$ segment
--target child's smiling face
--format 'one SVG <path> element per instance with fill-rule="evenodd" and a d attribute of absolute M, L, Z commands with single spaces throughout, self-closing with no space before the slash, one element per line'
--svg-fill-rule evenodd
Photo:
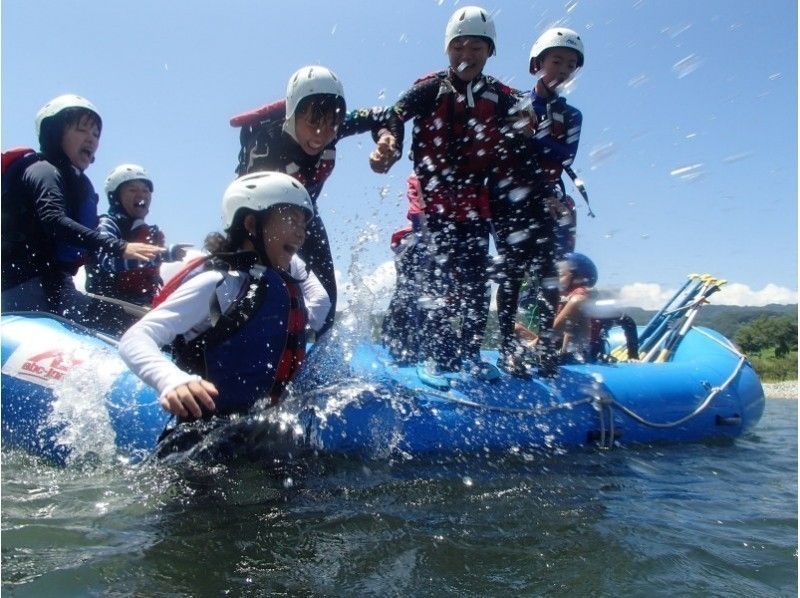
<path fill-rule="evenodd" d="M 577 52 L 568 48 L 553 48 L 546 51 L 543 59 L 537 61 L 539 66 L 538 70 L 532 71 L 535 74 L 540 74 L 542 82 L 550 89 L 554 89 L 568 81 L 577 69 L 578 65 L 579 56 Z"/>
<path fill-rule="evenodd" d="M 262 235 L 264 242 L 264 250 L 272 266 L 289 272 L 291 259 L 297 252 L 304 242 L 306 234 L 307 214 L 303 209 L 295 206 L 286 205 L 276 207 L 270 210 L 269 214 L 262 224 Z"/>
<path fill-rule="evenodd" d="M 295 122 L 295 131 L 297 142 L 305 153 L 309 155 L 318 155 L 333 141 L 336 136 L 340 122 L 334 114 L 317 115 L 310 105 L 303 113 L 297 114 Z"/>
<path fill-rule="evenodd" d="M 485 38 L 474 36 L 461 36 L 452 40 L 449 45 L 447 51 L 450 65 L 460 80 L 467 82 L 471 81 L 481 73 L 492 51 L 491 45 Z"/>
<path fill-rule="evenodd" d="M 118 199 L 120 204 L 128 215 L 134 218 L 144 219 L 147 214 L 148 214 L 152 196 L 152 192 L 150 186 L 146 181 L 138 179 L 124 182 L 118 189 Z"/>

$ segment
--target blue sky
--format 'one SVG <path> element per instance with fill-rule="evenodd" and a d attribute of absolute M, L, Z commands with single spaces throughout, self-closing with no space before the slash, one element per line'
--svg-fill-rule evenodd
<path fill-rule="evenodd" d="M 522 89 L 535 83 L 526 70 L 531 42 L 548 27 L 558 23 L 578 30 L 586 43 L 586 64 L 569 90 L 569 101 L 584 111 L 584 126 L 575 167 L 587 185 L 597 218 L 591 220 L 579 203 L 578 249 L 595 258 L 601 273 L 599 287 L 617 290 L 626 303 L 652 307 L 690 272 L 710 272 L 731 281 L 718 302 L 749 304 L 797 301 L 797 4 L 792 0 L 557 0 L 530 0 L 483 3 L 496 19 L 499 53 L 488 62 L 486 72 Z M 324 64 L 337 72 L 344 83 L 349 107 L 390 104 L 421 75 L 444 68 L 443 39 L 445 24 L 458 3 L 452 0 L 356 1 L 342 2 L 229 0 L 225 2 L 79 0 L 5 0 L 2 4 L 2 146 L 35 145 L 33 119 L 37 109 L 53 96 L 68 92 L 84 95 L 98 106 L 105 123 L 97 161 L 87 172 L 99 191 L 109 170 L 121 162 L 139 162 L 151 172 L 156 188 L 149 221 L 163 227 L 169 241 L 200 243 L 207 232 L 218 229 L 221 193 L 233 177 L 239 133 L 228 125 L 230 116 L 281 97 L 290 74 L 305 64 Z M 387 238 L 405 221 L 405 179 L 412 166 L 405 158 L 385 176 L 373 174 L 366 163 L 372 142 L 367 134 L 340 142 L 337 166 L 318 203 L 333 243 L 334 257 L 347 295 L 366 287 L 383 299 L 393 274 Z"/>

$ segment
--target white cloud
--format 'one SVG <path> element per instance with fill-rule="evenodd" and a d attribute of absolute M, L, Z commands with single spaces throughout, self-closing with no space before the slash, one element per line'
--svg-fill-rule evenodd
<path fill-rule="evenodd" d="M 770 304 L 793 304 L 798 302 L 798 292 L 773 284 L 767 284 L 762 290 L 754 290 L 745 284 L 737 283 L 731 283 L 726 285 L 718 292 L 712 296 L 711 302 L 720 305 L 747 306 L 764 306 Z M 639 307 L 646 309 L 658 309 L 674 294 L 677 289 L 666 289 L 657 284 L 651 283 L 635 283 L 621 287 L 617 299 L 622 306 Z"/>
<path fill-rule="evenodd" d="M 726 305 L 739 305 L 762 306 L 770 304 L 794 304 L 798 302 L 798 292 L 770 283 L 760 290 L 752 290 L 746 285 L 738 283 L 732 283 L 724 286 L 714 299 L 715 303 Z"/>
<path fill-rule="evenodd" d="M 660 285 L 655 283 L 634 283 L 632 284 L 623 286 L 620 290 L 618 296 L 618 301 L 622 306 L 631 307 L 640 307 L 644 309 L 658 309 L 674 294 L 675 290 L 662 289 Z"/>
<path fill-rule="evenodd" d="M 729 283 L 711 297 L 711 303 L 719 305 L 748 306 L 762 306 L 770 304 L 793 304 L 798 302 L 798 291 L 768 283 L 762 290 L 754 290 L 745 284 L 737 283 Z M 641 308 L 651 310 L 659 309 L 676 292 L 677 288 L 663 287 L 656 283 L 647 283 L 637 282 L 620 287 L 619 292 L 610 294 L 620 306 Z M 392 261 L 386 261 L 379 265 L 371 274 L 364 276 L 362 290 L 371 293 L 376 300 L 375 309 L 386 309 L 395 280 L 394 265 Z M 340 307 L 344 308 L 355 290 L 347 284 L 340 272 L 336 271 L 340 290 Z M 494 300 L 497 285 L 493 285 L 492 308 L 496 308 Z"/>

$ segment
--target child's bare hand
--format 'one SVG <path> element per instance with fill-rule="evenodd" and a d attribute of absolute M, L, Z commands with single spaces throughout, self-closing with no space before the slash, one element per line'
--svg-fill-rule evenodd
<path fill-rule="evenodd" d="M 203 409 L 210 412 L 215 410 L 214 398 L 218 397 L 218 391 L 212 383 L 205 380 L 186 383 L 164 394 L 159 400 L 162 407 L 171 414 L 182 417 L 200 418 L 203 414 Z"/>
<path fill-rule="evenodd" d="M 384 132 L 380 137 L 378 141 L 375 149 L 370 155 L 369 160 L 372 170 L 377 173 L 386 173 L 399 158 L 399 153 L 397 149 L 395 136 L 388 132 Z"/>
<path fill-rule="evenodd" d="M 123 253 L 123 258 L 128 259 L 134 259 L 142 261 L 150 261 L 156 258 L 167 249 L 160 246 L 137 242 L 128 242 Z"/>

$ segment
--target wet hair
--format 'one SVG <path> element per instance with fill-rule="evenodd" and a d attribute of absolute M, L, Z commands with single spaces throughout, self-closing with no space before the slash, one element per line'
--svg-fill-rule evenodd
<path fill-rule="evenodd" d="M 332 118 L 336 126 L 340 126 L 345 117 L 346 111 L 346 104 L 344 98 L 340 96 L 329 94 L 313 94 L 302 99 L 296 107 L 295 114 L 299 115 L 308 113 L 309 119 L 312 123 L 323 122 Z"/>
<path fill-rule="evenodd" d="M 47 156 L 64 159 L 66 158 L 61 147 L 64 131 L 70 126 L 78 124 L 85 117 L 89 117 L 102 133 L 102 120 L 98 114 L 86 108 L 80 107 L 72 107 L 60 111 L 56 114 L 44 119 L 41 124 L 39 140 L 41 152 Z"/>
<path fill-rule="evenodd" d="M 209 254 L 226 253 L 231 253 L 239 251 L 248 237 L 248 233 L 244 226 L 244 220 L 248 214 L 255 214 L 258 219 L 259 214 L 255 211 L 244 208 L 240 208 L 234 216 L 232 224 L 225 232 L 225 234 L 215 231 L 207 234 L 204 240 L 204 248 Z"/>
<path fill-rule="evenodd" d="M 228 238 L 220 232 L 215 231 L 207 234 L 204 240 L 203 249 L 210 254 L 214 254 L 223 252 L 226 250 L 228 242 Z"/>

